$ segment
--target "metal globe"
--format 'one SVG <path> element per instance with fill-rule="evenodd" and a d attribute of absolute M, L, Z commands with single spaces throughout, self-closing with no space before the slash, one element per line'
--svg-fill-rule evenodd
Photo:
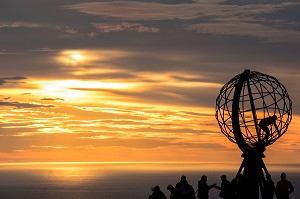
<path fill-rule="evenodd" d="M 266 146 L 273 144 L 274 142 L 286 132 L 292 118 L 292 103 L 284 86 L 275 78 L 266 74 L 254 71 L 246 70 L 245 72 L 236 76 L 223 86 L 216 100 L 216 118 L 220 127 L 221 131 L 231 142 L 239 144 L 238 136 L 243 139 L 246 144 L 250 147 L 253 147 L 260 140 L 267 139 Z M 269 125 L 266 131 L 261 130 L 260 125 L 263 121 L 272 116 L 276 117 L 275 125 Z M 236 135 L 236 131 L 233 130 L 233 119 L 240 126 L 240 130 L 238 133 L 243 135 Z M 233 116 L 233 106 L 238 107 L 238 118 Z M 238 99 L 234 100 L 237 87 L 240 88 Z M 245 78 L 245 73 L 247 73 L 247 77 Z"/>

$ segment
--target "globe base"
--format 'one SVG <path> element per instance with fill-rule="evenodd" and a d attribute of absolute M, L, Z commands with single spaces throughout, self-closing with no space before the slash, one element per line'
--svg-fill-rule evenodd
<path fill-rule="evenodd" d="M 236 176 L 235 180 L 235 192 L 238 199 L 260 199 L 258 198 L 266 199 L 266 196 L 272 194 L 274 195 L 274 190 L 270 189 L 269 184 L 273 182 L 269 173 L 265 165 L 263 160 L 264 156 L 263 152 L 254 147 L 243 153 L 242 156 L 244 158 Z M 261 195 L 261 197 L 258 196 Z"/>

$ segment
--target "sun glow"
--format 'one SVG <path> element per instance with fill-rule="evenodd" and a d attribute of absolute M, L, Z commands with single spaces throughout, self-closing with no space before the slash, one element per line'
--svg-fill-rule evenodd
<path fill-rule="evenodd" d="M 69 88 L 65 85 L 58 82 L 52 82 L 54 83 L 43 84 L 42 86 L 42 90 L 41 90 L 44 94 L 45 95 L 50 95 L 50 96 L 63 98 L 66 100 L 77 98 L 84 97 L 84 93 L 80 91 L 74 90 L 73 90 Z"/>
<path fill-rule="evenodd" d="M 127 83 L 113 82 L 103 82 L 93 81 L 71 80 L 58 80 L 56 81 L 32 81 L 31 84 L 33 84 L 37 85 L 41 88 L 39 93 L 40 95 L 63 98 L 64 100 L 68 100 L 82 98 L 90 97 L 92 94 L 90 91 L 101 89 L 105 90 L 110 89 L 128 89 L 134 86 Z"/>
<path fill-rule="evenodd" d="M 89 64 L 98 63 L 102 61 L 106 61 L 119 58 L 122 58 L 130 55 L 130 53 L 126 51 L 114 50 L 103 50 L 83 49 L 76 49 L 70 50 L 72 49 L 61 50 L 58 54 L 55 55 L 54 59 L 59 62 L 64 64 L 65 65 L 75 66 Z"/>
<path fill-rule="evenodd" d="M 84 61 L 85 57 L 85 56 L 77 52 L 73 52 L 75 53 L 72 53 L 66 57 L 66 61 L 71 64 L 78 64 L 83 61 Z"/>
<path fill-rule="evenodd" d="M 59 61 L 67 64 L 76 65 L 87 62 L 91 59 L 86 52 L 82 51 L 75 51 L 69 50 L 71 51 L 64 51 L 61 53 L 60 54 L 58 58 L 57 58 Z"/>
<path fill-rule="evenodd" d="M 84 56 L 80 54 L 76 53 L 73 54 L 72 53 L 70 57 L 75 61 L 80 61 L 84 59 Z"/>
<path fill-rule="evenodd" d="M 48 88 L 53 89 L 75 89 L 73 90 L 80 89 L 124 89 L 129 87 L 129 85 L 125 83 L 111 82 L 105 82 L 91 81 L 71 80 L 59 80 L 57 81 L 46 81 L 38 82 L 43 85 L 44 85 Z"/>

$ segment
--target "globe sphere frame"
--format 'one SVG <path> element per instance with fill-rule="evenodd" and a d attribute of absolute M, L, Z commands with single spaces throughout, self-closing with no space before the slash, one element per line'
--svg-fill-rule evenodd
<path fill-rule="evenodd" d="M 289 97 L 287 90 L 275 77 L 255 71 L 245 70 L 246 71 L 236 76 L 223 86 L 216 100 L 216 118 L 222 133 L 232 142 L 238 144 L 241 142 L 247 147 L 253 148 L 258 141 L 266 136 L 266 132 L 262 131 L 259 126 L 259 123 L 265 118 L 275 115 L 277 116 L 276 125 L 276 129 L 274 124 L 268 127 L 270 132 L 266 145 L 271 145 L 286 132 L 292 119 L 292 102 Z M 239 127 L 238 132 L 234 130 L 234 121 Z M 236 117 L 233 117 L 234 113 L 234 105 L 237 111 Z"/>

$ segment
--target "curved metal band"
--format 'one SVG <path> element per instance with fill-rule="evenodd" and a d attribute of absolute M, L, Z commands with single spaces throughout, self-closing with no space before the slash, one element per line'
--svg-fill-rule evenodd
<path fill-rule="evenodd" d="M 248 79 L 250 74 L 250 70 L 245 70 L 240 76 L 235 88 L 232 105 L 232 126 L 235 139 L 239 147 L 242 152 L 246 152 L 250 147 L 248 145 L 245 141 L 243 137 L 243 135 L 240 128 L 239 117 L 239 105 L 240 97 L 244 82 Z"/>

